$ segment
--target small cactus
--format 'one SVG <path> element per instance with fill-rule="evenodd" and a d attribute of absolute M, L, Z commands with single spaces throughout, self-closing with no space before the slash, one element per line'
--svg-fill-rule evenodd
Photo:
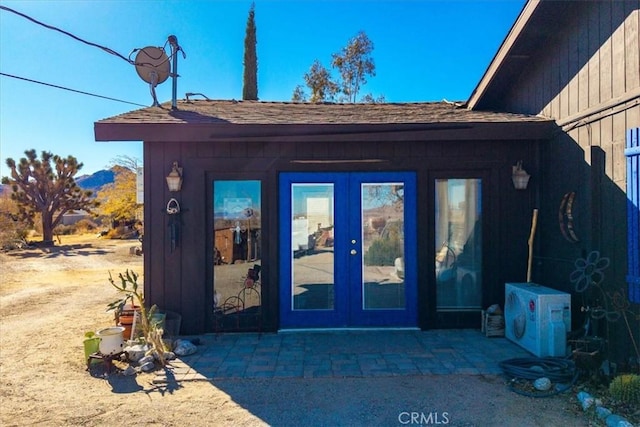
<path fill-rule="evenodd" d="M 609 390 L 611 397 L 623 403 L 636 404 L 640 403 L 640 375 L 632 374 L 624 374 L 613 379 L 609 386 Z"/>

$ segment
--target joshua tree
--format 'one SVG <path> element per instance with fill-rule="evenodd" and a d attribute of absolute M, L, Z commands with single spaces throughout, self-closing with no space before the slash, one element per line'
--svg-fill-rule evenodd
<path fill-rule="evenodd" d="M 92 192 L 82 190 L 76 183 L 74 177 L 83 165 L 74 157 L 70 155 L 64 158 L 46 151 L 41 152 L 41 159 L 37 157 L 35 149 L 25 151 L 26 156 L 17 163 L 11 158 L 6 158 L 6 163 L 11 171 L 11 177 L 2 177 L 2 183 L 11 186 L 12 190 L 11 198 L 15 201 L 18 207 L 18 219 L 33 225 L 37 213 L 41 214 L 43 237 L 43 245 L 53 245 L 53 230 L 61 221 L 65 213 L 76 210 L 83 210 L 89 212 L 99 204 L 91 198 Z"/>

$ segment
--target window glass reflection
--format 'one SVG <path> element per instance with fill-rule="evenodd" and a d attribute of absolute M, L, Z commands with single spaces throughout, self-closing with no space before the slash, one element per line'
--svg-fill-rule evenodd
<path fill-rule="evenodd" d="M 435 265 L 437 292 L 437 310 L 468 310 L 481 308 L 482 300 L 481 290 L 482 272 L 482 228 L 481 179 L 437 179 L 435 187 L 435 250 L 436 254 Z"/>
<path fill-rule="evenodd" d="M 404 270 L 404 185 L 400 183 L 362 183 L 361 188 L 362 247 L 356 249 L 363 254 L 362 290 L 363 294 L 363 309 L 403 309 L 405 305 Z"/>
<path fill-rule="evenodd" d="M 292 242 L 291 246 L 292 274 L 291 290 L 292 296 L 292 310 L 329 310 L 334 308 L 334 254 L 333 250 L 334 234 L 334 185 L 325 183 L 314 183 L 312 184 L 292 184 L 292 209 L 291 218 Z"/>
<path fill-rule="evenodd" d="M 217 180 L 213 182 L 214 235 L 213 268 L 214 274 L 214 309 L 216 329 L 249 329 L 256 328 L 260 322 L 262 273 L 261 260 L 261 182 L 256 180 Z"/>

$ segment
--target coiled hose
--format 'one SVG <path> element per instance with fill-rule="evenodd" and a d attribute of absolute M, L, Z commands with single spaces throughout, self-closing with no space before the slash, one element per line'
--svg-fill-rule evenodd
<path fill-rule="evenodd" d="M 499 362 L 500 367 L 506 375 L 512 379 L 509 384 L 510 389 L 516 393 L 530 397 L 548 397 L 562 393 L 568 390 L 574 385 L 578 378 L 579 372 L 572 360 L 560 358 L 549 357 L 539 358 L 534 357 L 530 358 L 515 358 Z M 553 382 L 558 384 L 554 391 L 546 393 L 533 393 L 515 388 L 514 385 L 516 379 L 523 379 L 533 381 L 542 377 L 546 377 Z"/>

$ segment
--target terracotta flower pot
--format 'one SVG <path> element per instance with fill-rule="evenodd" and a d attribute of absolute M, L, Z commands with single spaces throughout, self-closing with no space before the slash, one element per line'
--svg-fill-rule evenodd
<path fill-rule="evenodd" d="M 123 307 L 123 308 L 118 317 L 117 321 L 117 325 L 124 328 L 123 335 L 124 339 L 127 340 L 132 339 L 132 332 L 133 328 L 134 318 L 139 311 L 139 306 L 132 306 L 128 304 Z"/>
<path fill-rule="evenodd" d="M 120 315 L 119 318 L 118 326 L 120 326 L 124 328 L 123 332 L 123 336 L 125 340 L 127 340 L 131 339 L 132 327 L 133 327 L 134 315 L 132 314 L 130 315 Z"/>

